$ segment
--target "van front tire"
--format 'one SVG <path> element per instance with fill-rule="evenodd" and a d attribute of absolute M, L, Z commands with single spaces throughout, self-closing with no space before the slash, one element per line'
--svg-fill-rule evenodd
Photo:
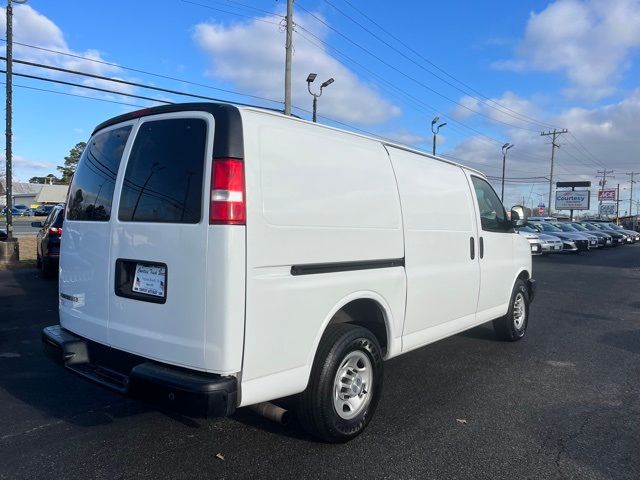
<path fill-rule="evenodd" d="M 515 284 L 512 293 L 507 314 L 503 317 L 493 320 L 494 331 L 499 338 L 506 341 L 516 341 L 520 340 L 525 336 L 528 324 L 530 299 L 526 283 L 522 280 L 518 279 Z"/>
<path fill-rule="evenodd" d="M 310 434 L 327 442 L 336 443 L 345 442 L 357 436 L 366 428 L 374 413 L 381 395 L 383 379 L 383 360 L 380 346 L 375 336 L 368 329 L 350 324 L 342 323 L 329 326 L 320 342 L 315 358 L 307 388 L 299 397 L 297 415 L 304 429 Z"/>

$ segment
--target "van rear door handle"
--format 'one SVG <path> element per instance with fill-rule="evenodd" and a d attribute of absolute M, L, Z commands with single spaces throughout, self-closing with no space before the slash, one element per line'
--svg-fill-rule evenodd
<path fill-rule="evenodd" d="M 470 257 L 472 260 L 475 259 L 475 243 L 473 235 L 471 238 L 470 236 Z"/>
<path fill-rule="evenodd" d="M 479 255 L 481 259 L 483 258 L 484 254 L 484 246 L 483 237 L 480 237 L 479 240 Z"/>

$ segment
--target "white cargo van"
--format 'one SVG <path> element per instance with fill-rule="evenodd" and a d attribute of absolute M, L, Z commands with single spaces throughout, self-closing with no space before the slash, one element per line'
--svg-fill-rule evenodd
<path fill-rule="evenodd" d="M 60 324 L 43 329 L 44 351 L 74 372 L 119 391 L 163 402 L 193 415 L 230 416 L 236 408 L 293 396 L 301 423 L 311 433 L 327 441 L 345 441 L 362 432 L 374 413 L 382 390 L 384 360 L 492 320 L 500 337 L 513 341 L 524 337 L 534 292 L 529 243 L 512 229 L 524 220 L 523 208 L 513 208 L 510 221 L 497 195 L 480 172 L 404 147 L 256 108 L 200 103 L 154 107 L 111 119 L 96 128 L 82 156 L 69 191 L 60 262 L 59 299 Z"/>

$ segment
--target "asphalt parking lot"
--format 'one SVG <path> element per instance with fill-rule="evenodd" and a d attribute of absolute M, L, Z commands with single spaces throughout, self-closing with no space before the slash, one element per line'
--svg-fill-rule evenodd
<path fill-rule="evenodd" d="M 640 479 L 640 244 L 602 251 L 534 260 L 534 276 L 538 281 L 538 295 L 534 303 L 528 335 L 521 343 L 509 344 L 495 340 L 491 329 L 484 326 L 386 362 L 384 394 L 373 422 L 364 434 L 345 445 L 325 445 L 307 437 L 295 422 L 284 428 L 244 410 L 227 419 L 192 420 L 128 399 L 87 382 L 46 360 L 40 349 L 40 329 L 57 321 L 57 284 L 40 279 L 35 270 L 0 271 L 0 478 L 427 478 L 519 479 L 523 478 Z"/>

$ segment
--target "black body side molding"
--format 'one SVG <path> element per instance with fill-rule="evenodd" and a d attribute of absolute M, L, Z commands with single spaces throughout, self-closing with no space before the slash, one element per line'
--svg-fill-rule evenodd
<path fill-rule="evenodd" d="M 405 263 L 405 258 L 399 258 L 397 259 L 386 259 L 361 261 L 345 262 L 323 263 L 313 264 L 293 265 L 291 268 L 291 275 L 295 276 L 304 275 L 330 273 L 351 271 L 383 268 L 404 267 Z"/>

